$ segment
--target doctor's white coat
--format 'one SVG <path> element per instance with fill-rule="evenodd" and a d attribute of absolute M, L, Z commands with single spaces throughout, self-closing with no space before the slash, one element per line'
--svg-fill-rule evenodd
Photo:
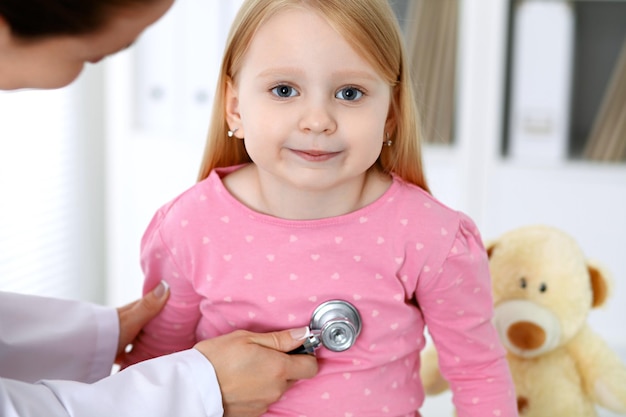
<path fill-rule="evenodd" d="M 217 417 L 223 414 L 221 396 L 214 369 L 201 353 L 193 349 L 140 363 L 110 377 L 119 334 L 118 317 L 115 309 L 79 302 L 0 292 L 0 417 L 95 417 L 142 416 L 159 417 L 184 416 Z"/>

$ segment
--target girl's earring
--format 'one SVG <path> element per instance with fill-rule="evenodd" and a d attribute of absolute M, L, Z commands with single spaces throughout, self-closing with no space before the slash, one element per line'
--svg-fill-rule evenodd
<path fill-rule="evenodd" d="M 237 128 L 236 128 L 232 130 L 228 130 L 227 135 L 229 138 L 233 138 L 235 134 L 235 132 L 239 129 Z"/>
<path fill-rule="evenodd" d="M 384 145 L 390 147 L 392 146 L 393 142 L 389 137 L 389 133 L 387 131 L 385 134 L 385 138 Z"/>

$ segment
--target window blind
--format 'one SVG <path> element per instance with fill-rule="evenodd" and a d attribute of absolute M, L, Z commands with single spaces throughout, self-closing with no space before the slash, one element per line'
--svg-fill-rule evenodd
<path fill-rule="evenodd" d="M 91 189 L 90 179 L 94 175 L 86 170 L 88 165 L 96 165 L 92 149 L 80 142 L 90 141 L 81 122 L 86 115 L 81 97 L 83 86 L 79 84 L 67 88 L 49 91 L 21 91 L 0 93 L 0 290 L 65 298 L 99 300 L 98 290 L 103 272 L 98 260 L 104 253 L 97 253 L 102 233 L 95 232 L 89 221 L 99 222 L 99 218 L 91 218 L 89 212 L 103 190 Z"/>

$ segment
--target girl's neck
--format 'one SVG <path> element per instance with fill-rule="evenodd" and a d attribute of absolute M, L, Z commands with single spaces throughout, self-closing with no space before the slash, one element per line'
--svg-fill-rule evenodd
<path fill-rule="evenodd" d="M 269 181 L 264 181 L 263 175 L 254 164 L 250 165 L 238 170 L 224 178 L 224 184 L 231 194 L 244 204 L 256 211 L 276 217 L 291 220 L 310 220 L 340 216 L 357 210 L 370 204 L 380 197 L 389 187 L 391 183 L 391 177 L 381 172 L 376 166 L 367 171 L 364 175 L 349 182 L 339 185 L 328 190 L 309 190 L 293 187 L 283 182 Z"/>

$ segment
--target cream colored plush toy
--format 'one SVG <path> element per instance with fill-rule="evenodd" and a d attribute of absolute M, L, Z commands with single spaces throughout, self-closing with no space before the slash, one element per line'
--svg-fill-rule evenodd
<path fill-rule="evenodd" d="M 487 245 L 494 296 L 495 314 L 494 322 L 507 352 L 507 357 L 515 384 L 520 417 L 597 417 L 595 404 L 626 416 L 626 368 L 620 359 L 590 327 L 587 322 L 590 309 L 603 305 L 609 295 L 610 283 L 608 275 L 597 266 L 591 265 L 573 238 L 557 229 L 543 226 L 526 226 L 509 232 Z M 439 373 L 435 349 L 431 346 L 423 352 L 421 375 L 427 394 L 435 394 L 447 390 L 447 385 Z"/>

